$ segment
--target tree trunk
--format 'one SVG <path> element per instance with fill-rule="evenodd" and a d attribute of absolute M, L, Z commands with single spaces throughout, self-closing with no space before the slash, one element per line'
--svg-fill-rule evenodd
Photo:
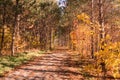
<path fill-rule="evenodd" d="M 43 20 L 42 18 L 41 23 L 42 24 L 39 30 L 40 37 L 39 42 L 40 40 L 40 48 L 41 50 L 45 50 L 46 46 L 46 31 L 45 33 L 46 29 L 46 25 L 44 21 L 44 18 Z"/>
<path fill-rule="evenodd" d="M 52 26 L 50 26 L 49 31 L 49 35 L 48 33 L 49 37 L 49 48 L 51 51 L 52 47 L 52 35 L 51 37 L 52 33 Z"/>
<path fill-rule="evenodd" d="M 103 0 L 99 0 L 99 17 L 100 31 L 100 39 L 101 45 L 100 50 L 105 50 L 101 47 L 104 46 L 104 40 L 105 36 L 104 25 L 104 19 L 103 6 Z M 103 75 L 103 80 L 105 80 L 106 71 L 106 67 L 105 69 L 106 65 L 103 61 L 103 63 L 101 63 Z M 102 41 L 102 42 L 101 43 L 101 41 Z"/>
<path fill-rule="evenodd" d="M 94 57 L 94 34 L 92 34 L 91 37 L 91 55 L 93 59 Z M 94 9 L 94 0 L 92 0 L 91 3 L 91 22 L 94 23 L 94 11 L 93 13 Z M 94 29 L 92 25 L 91 27 L 91 31 L 95 30 Z"/>
<path fill-rule="evenodd" d="M 17 20 L 16 33 L 16 37 L 18 42 L 19 40 L 20 42 L 20 29 L 19 31 L 20 23 L 20 15 L 18 15 Z M 18 49 L 19 43 L 17 42 L 16 49 L 16 52 L 20 51 L 18 50 L 19 48 Z"/>
<path fill-rule="evenodd" d="M 100 33 L 100 39 L 104 39 L 105 35 L 104 34 L 104 20 L 103 7 L 103 0 L 99 0 L 99 18 L 100 30 L 101 30 Z"/>
<path fill-rule="evenodd" d="M 16 9 L 15 14 L 13 26 L 12 38 L 11 47 L 11 55 L 14 56 L 15 52 L 15 37 L 17 24 L 18 16 L 18 8 L 19 0 L 16 0 L 16 7 L 17 11 Z"/>
<path fill-rule="evenodd" d="M 5 25 L 6 19 L 5 21 L 6 17 L 5 19 L 6 13 L 6 4 L 4 0 L 3 9 L 3 19 L 2 32 L 1 40 L 0 51 L 0 55 L 2 55 L 2 52 L 4 40 L 5 30 L 5 27 L 4 29 Z"/>
<path fill-rule="evenodd" d="M 2 55 L 2 52 L 4 40 L 5 30 L 6 18 L 6 2 L 4 0 L 3 7 L 3 12 L 2 17 L 3 19 L 2 24 L 3 22 L 2 29 L 1 41 L 0 48 L 0 55 Z"/>

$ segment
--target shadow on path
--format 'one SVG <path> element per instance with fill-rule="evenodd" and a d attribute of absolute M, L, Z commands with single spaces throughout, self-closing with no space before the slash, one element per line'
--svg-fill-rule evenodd
<path fill-rule="evenodd" d="M 80 66 L 72 66 L 71 62 L 72 62 L 71 58 L 70 57 L 71 55 L 65 51 L 60 51 L 62 52 L 55 52 L 48 54 L 46 54 L 40 57 L 38 57 L 32 61 L 27 64 L 24 65 L 8 73 L 5 77 L 1 77 L 0 80 L 84 80 L 81 73 L 78 71 L 78 67 Z"/>

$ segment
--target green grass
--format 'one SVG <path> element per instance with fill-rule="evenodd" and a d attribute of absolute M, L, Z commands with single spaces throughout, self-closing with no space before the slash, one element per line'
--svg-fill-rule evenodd
<path fill-rule="evenodd" d="M 35 57 L 39 56 L 43 53 L 45 52 L 42 51 L 38 51 L 40 52 L 29 52 L 19 53 L 18 55 L 14 56 L 4 56 L 0 57 L 0 76 L 4 76 L 4 73 L 9 71 L 16 67 L 17 66 L 21 65 L 22 64 L 27 62 L 28 61 L 33 59 L 33 57 Z"/>

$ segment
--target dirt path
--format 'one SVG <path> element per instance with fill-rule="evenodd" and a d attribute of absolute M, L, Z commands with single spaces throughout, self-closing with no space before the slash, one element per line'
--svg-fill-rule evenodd
<path fill-rule="evenodd" d="M 24 65 L 9 73 L 5 77 L 1 78 L 0 79 L 1 80 L 83 80 L 81 74 L 79 72 L 77 67 L 74 67 L 70 64 L 71 62 L 70 54 L 64 51 L 62 52 L 55 52 L 48 54 L 46 54 L 42 56 L 35 59 L 27 64 Z"/>

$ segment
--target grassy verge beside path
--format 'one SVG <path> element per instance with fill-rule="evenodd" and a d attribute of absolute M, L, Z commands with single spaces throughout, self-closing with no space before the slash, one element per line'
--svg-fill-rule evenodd
<path fill-rule="evenodd" d="M 34 57 L 41 56 L 42 53 L 46 53 L 42 51 L 37 51 L 35 52 L 27 52 L 19 53 L 18 55 L 14 56 L 4 56 L 0 57 L 0 76 L 4 76 L 4 73 L 9 71 L 15 68 L 16 67 L 21 65 L 22 64 L 27 62 L 28 61 L 33 59 Z"/>

